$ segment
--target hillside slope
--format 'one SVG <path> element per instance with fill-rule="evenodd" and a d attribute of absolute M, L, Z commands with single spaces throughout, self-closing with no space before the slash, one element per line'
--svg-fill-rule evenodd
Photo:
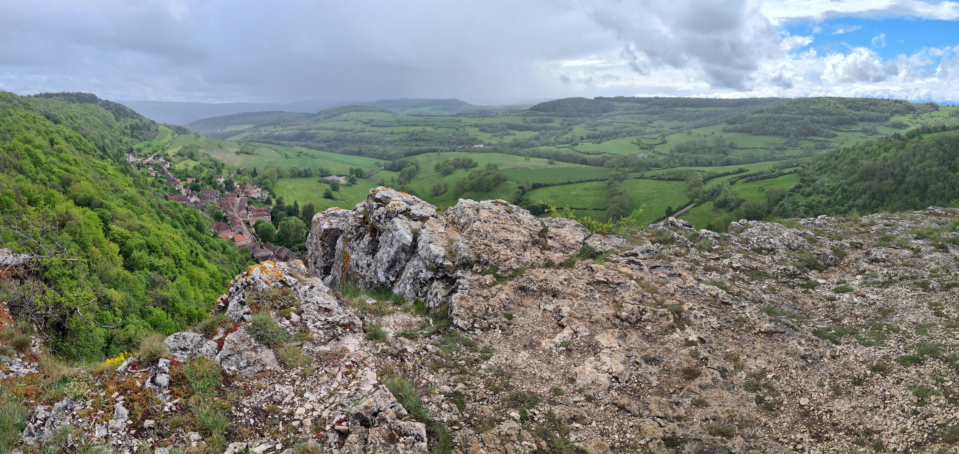
<path fill-rule="evenodd" d="M 27 98 L 0 91 L 0 245 L 33 256 L 34 278 L 0 287 L 0 299 L 7 302 L 12 313 L 39 326 L 56 352 L 67 357 L 94 359 L 137 349 L 142 336 L 152 331 L 171 333 L 205 318 L 213 300 L 246 262 L 232 244 L 213 238 L 209 222 L 196 211 L 168 201 L 162 183 L 134 170 L 123 158 L 133 145 L 156 135 L 157 125 L 123 106 L 83 94 L 53 94 Z"/>
<path fill-rule="evenodd" d="M 673 220 L 622 236 L 592 233 L 577 222 L 559 218 L 538 219 L 507 202 L 464 200 L 442 213 L 420 199 L 379 187 L 355 210 L 329 210 L 313 217 L 308 263 L 260 263 L 236 277 L 207 322 L 171 336 L 133 358 L 64 371 L 21 352 L 0 390 L 0 404 L 18 418 L 0 429 L 0 446 L 47 450 L 139 447 L 162 453 L 189 450 L 211 452 L 451 453 L 456 452 L 544 453 L 861 452 L 949 452 L 959 440 L 959 347 L 956 342 L 959 278 L 959 209 L 941 209 L 843 220 L 825 217 L 793 220 L 787 225 L 765 222 L 736 223 L 722 236 Z"/>

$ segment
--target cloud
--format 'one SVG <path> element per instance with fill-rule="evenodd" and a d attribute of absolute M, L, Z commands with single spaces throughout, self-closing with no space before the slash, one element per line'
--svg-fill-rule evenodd
<path fill-rule="evenodd" d="M 633 94 L 734 97 L 873 94 L 877 96 L 936 96 L 956 100 L 959 86 L 941 82 L 959 80 L 959 64 L 954 47 L 930 48 L 883 60 L 876 51 L 886 43 L 884 33 L 872 38 L 872 49 L 848 47 L 811 48 L 815 35 L 822 32 L 824 17 L 898 17 L 959 19 L 958 2 L 925 3 L 911 0 L 788 1 L 784 0 L 537 0 L 514 2 L 506 0 L 325 2 L 290 0 L 268 4 L 253 0 L 104 0 L 31 2 L 0 0 L 0 89 L 24 93 L 47 91 L 91 91 L 107 98 L 230 102 L 329 99 L 358 101 L 399 97 L 428 97 L 472 99 L 512 99 Z M 813 24 L 810 36 L 792 35 L 776 25 L 801 21 Z M 859 26 L 826 27 L 826 32 L 849 33 Z"/>
<path fill-rule="evenodd" d="M 881 34 L 874 36 L 871 41 L 873 47 L 883 48 L 886 44 L 886 36 L 883 32 Z"/>
<path fill-rule="evenodd" d="M 833 34 L 838 35 L 850 33 L 861 29 L 862 27 L 858 25 L 835 25 L 833 28 Z"/>
<path fill-rule="evenodd" d="M 918 19 L 941 20 L 959 20 L 959 2 L 953 1 L 943 1 L 932 3 L 916 0 L 806 0 L 802 1 L 788 0 L 767 0 L 763 3 L 762 11 L 776 25 L 788 22 L 813 20 L 820 21 L 837 17 L 865 17 L 877 19 L 891 17 L 906 17 Z"/>

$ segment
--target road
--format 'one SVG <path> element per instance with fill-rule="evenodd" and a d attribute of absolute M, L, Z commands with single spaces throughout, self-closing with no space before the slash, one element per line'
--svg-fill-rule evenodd
<path fill-rule="evenodd" d="M 677 212 L 670 216 L 677 218 L 696 205 L 697 204 L 693 203 L 688 206 Z"/>

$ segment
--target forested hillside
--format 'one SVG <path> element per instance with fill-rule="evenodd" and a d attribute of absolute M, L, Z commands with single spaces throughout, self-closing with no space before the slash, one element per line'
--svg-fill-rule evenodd
<path fill-rule="evenodd" d="M 954 131 L 957 127 L 944 125 L 939 127 L 923 127 L 911 130 L 905 135 L 888 137 L 828 152 L 817 157 L 800 171 L 800 183 L 792 191 L 794 195 L 781 203 L 780 210 L 784 216 L 797 217 L 819 214 L 865 214 L 883 211 L 900 211 L 921 209 L 932 205 L 945 206 L 959 206 L 959 132 Z"/>
<path fill-rule="evenodd" d="M 318 211 L 331 206 L 350 208 L 363 199 L 371 187 L 387 185 L 415 195 L 441 207 L 453 206 L 458 198 L 506 199 L 539 214 L 552 207 L 583 216 L 611 221 L 642 209 L 636 222 L 643 224 L 677 213 L 697 226 L 724 229 L 733 217 L 754 219 L 777 214 L 776 206 L 790 195 L 788 212 L 818 213 L 807 200 L 788 190 L 800 183 L 799 171 L 812 156 L 925 127 L 951 126 L 959 123 L 959 108 L 898 100 L 861 98 L 776 98 L 716 99 L 644 97 L 563 98 L 505 112 L 431 113 L 420 111 L 398 114 L 395 108 L 415 109 L 417 100 L 398 100 L 382 106 L 343 106 L 311 114 L 257 113 L 207 119 L 189 125 L 193 130 L 220 141 L 179 135 L 166 154 L 186 178 L 197 178 L 196 156 L 205 154 L 235 170 L 236 181 L 257 183 L 287 203 L 312 204 Z M 321 177 L 340 175 L 346 184 L 333 186 Z M 195 141 L 201 154 L 183 154 Z M 469 167 L 454 165 L 458 161 L 477 164 Z M 458 102 L 433 100 L 431 105 Z"/>
<path fill-rule="evenodd" d="M 0 287 L 0 297 L 18 319 L 32 320 L 50 339 L 50 345 L 64 357 L 93 358 L 137 349 L 141 337 L 152 330 L 170 334 L 204 318 L 231 278 L 246 264 L 234 245 L 211 236 L 210 222 L 197 211 L 166 200 L 163 184 L 129 166 L 123 158 L 136 144 L 157 136 L 157 125 L 123 106 L 83 94 L 47 94 L 35 97 L 21 97 L 5 92 L 0 93 L 0 246 L 34 256 L 33 271 L 19 280 L 5 280 Z"/>

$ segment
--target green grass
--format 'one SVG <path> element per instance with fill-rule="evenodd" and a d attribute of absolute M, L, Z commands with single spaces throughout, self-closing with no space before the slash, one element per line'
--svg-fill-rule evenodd
<path fill-rule="evenodd" d="M 593 143 L 584 142 L 574 147 L 576 150 L 593 153 L 597 152 L 624 155 L 636 155 L 642 153 L 650 154 L 650 152 L 640 148 L 631 142 L 637 137 L 626 137 L 624 138 L 614 139 L 597 144 Z"/>
<path fill-rule="evenodd" d="M 283 198 L 285 203 L 290 204 L 296 201 L 302 206 L 307 203 L 313 203 L 319 212 L 331 207 L 337 207 L 347 209 L 351 209 L 366 198 L 370 189 L 377 187 L 377 183 L 358 179 L 357 185 L 351 186 L 341 185 L 340 190 L 334 194 L 337 200 L 330 200 L 323 197 L 324 191 L 330 186 L 317 182 L 318 178 L 297 178 L 295 179 L 278 179 L 275 189 L 278 196 Z M 382 175 L 387 181 L 396 173 L 383 171 L 374 175 L 373 179 L 378 180 Z"/>
<path fill-rule="evenodd" d="M 685 183 L 676 181 L 663 181 L 631 179 L 621 181 L 622 186 L 630 196 L 629 212 L 639 209 L 644 204 L 643 212 L 638 219 L 640 223 L 645 224 L 665 215 L 665 210 L 669 205 L 676 209 L 681 209 L 688 200 L 685 194 Z"/>
<path fill-rule="evenodd" d="M 765 200 L 765 194 L 768 189 L 777 188 L 787 189 L 799 183 L 799 174 L 790 174 L 775 178 L 748 183 L 742 183 L 731 186 L 731 190 L 739 193 L 740 197 L 748 201 L 758 201 Z"/>
<path fill-rule="evenodd" d="M 138 152 L 148 149 L 152 150 L 153 152 L 158 151 L 169 142 L 173 135 L 173 131 L 169 128 L 163 125 L 158 125 L 158 133 L 151 141 L 144 141 L 134 145 L 134 149 Z"/>

